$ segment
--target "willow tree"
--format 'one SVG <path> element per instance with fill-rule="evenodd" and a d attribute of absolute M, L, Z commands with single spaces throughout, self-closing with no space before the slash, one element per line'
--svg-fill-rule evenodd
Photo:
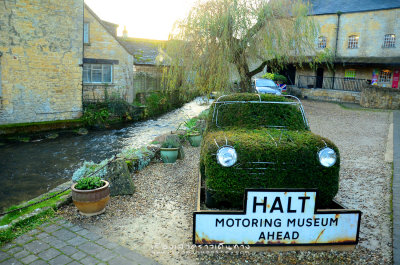
<path fill-rule="evenodd" d="M 318 29 L 312 18 L 308 15 L 310 8 L 308 4 L 300 0 L 209 0 L 207 1 L 198 1 L 185 19 L 176 22 L 175 27 L 167 46 L 167 51 L 170 67 L 167 75 L 169 87 L 176 87 L 179 82 L 187 83 L 206 92 L 226 89 L 232 80 L 232 73 L 236 72 L 240 79 L 239 84 L 242 92 L 251 91 L 251 78 L 256 74 L 262 71 L 266 66 L 276 68 L 294 61 L 298 63 L 309 62 L 310 58 L 321 58 L 308 55 L 315 54 L 315 49 Z"/>

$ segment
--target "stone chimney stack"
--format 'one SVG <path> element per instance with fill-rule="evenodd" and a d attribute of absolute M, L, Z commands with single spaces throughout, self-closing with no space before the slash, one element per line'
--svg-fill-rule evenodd
<path fill-rule="evenodd" d="M 128 32 L 126 28 L 126 26 L 124 26 L 123 34 L 123 38 L 128 38 Z"/>

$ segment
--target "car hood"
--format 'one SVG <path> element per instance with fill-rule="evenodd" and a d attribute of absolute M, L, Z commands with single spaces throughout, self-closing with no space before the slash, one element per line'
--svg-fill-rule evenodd
<path fill-rule="evenodd" d="M 292 163 L 296 163 L 296 158 L 299 157 L 301 161 L 304 161 L 305 156 L 308 157 L 308 161 L 316 166 L 320 166 L 317 157 L 318 151 L 327 146 L 334 149 L 338 153 L 337 147 L 330 141 L 309 131 L 292 131 L 267 128 L 255 129 L 231 128 L 227 130 L 209 131 L 204 137 L 202 149 L 202 153 L 216 153 L 219 147 L 226 145 L 234 147 L 238 155 L 238 163 L 257 162 Z"/>

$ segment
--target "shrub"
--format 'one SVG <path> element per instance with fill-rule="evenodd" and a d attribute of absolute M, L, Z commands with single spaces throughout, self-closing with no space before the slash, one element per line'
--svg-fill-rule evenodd
<path fill-rule="evenodd" d="M 263 75 L 262 78 L 270 79 L 274 81 L 278 81 L 282 83 L 286 83 L 287 82 L 287 78 L 284 76 L 279 74 L 273 73 L 267 73 Z"/>
<path fill-rule="evenodd" d="M 175 135 L 168 135 L 165 140 L 161 145 L 162 148 L 179 148 L 181 144 L 180 143 L 179 137 Z"/>
<path fill-rule="evenodd" d="M 76 189 L 81 190 L 91 190 L 99 188 L 105 185 L 105 184 L 101 179 L 100 177 L 94 176 L 90 176 L 92 177 L 81 178 L 77 183 L 75 186 Z"/>
<path fill-rule="evenodd" d="M 110 160 L 106 159 L 97 164 L 96 163 L 89 161 L 91 162 L 85 161 L 84 163 L 80 168 L 75 171 L 71 179 L 75 182 L 79 181 L 80 179 L 86 177 L 84 176 L 88 176 L 96 171 L 101 167 L 104 167 L 98 171 L 95 175 L 95 176 L 102 177 L 106 176 L 107 172 L 107 167 L 105 166 L 108 162 Z"/>

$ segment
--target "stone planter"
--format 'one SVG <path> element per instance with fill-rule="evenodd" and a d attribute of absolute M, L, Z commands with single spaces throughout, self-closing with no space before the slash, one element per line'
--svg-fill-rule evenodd
<path fill-rule="evenodd" d="M 90 190 L 79 190 L 75 188 L 76 183 L 72 185 L 71 189 L 72 191 L 72 198 L 73 202 L 78 209 L 80 213 L 85 216 L 91 216 L 98 215 L 104 212 L 106 205 L 110 198 L 109 181 L 101 180 L 106 184 L 98 189 Z"/>
<path fill-rule="evenodd" d="M 161 158 L 164 163 L 173 163 L 177 160 L 178 154 L 178 152 L 179 148 L 160 148 L 160 152 Z"/>

